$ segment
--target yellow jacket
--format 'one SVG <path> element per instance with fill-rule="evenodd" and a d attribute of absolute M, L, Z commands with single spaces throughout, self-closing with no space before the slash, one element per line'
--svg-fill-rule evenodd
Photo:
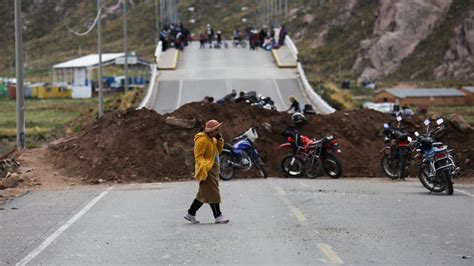
<path fill-rule="evenodd" d="M 195 167 L 195 171 L 194 176 L 199 182 L 207 179 L 208 172 L 213 168 L 216 152 L 218 156 L 222 151 L 224 143 L 223 137 L 218 140 L 215 138 L 210 138 L 205 132 L 200 132 L 194 136 L 194 140 L 195 144 L 194 147 Z"/>

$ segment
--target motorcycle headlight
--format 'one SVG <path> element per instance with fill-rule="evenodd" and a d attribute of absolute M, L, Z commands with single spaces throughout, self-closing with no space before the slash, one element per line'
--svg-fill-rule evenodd
<path fill-rule="evenodd" d="M 409 136 L 408 137 L 408 141 L 411 142 L 412 142 L 412 138 Z"/>

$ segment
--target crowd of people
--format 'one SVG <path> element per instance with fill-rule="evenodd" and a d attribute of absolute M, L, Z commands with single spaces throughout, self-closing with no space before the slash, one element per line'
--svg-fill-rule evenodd
<path fill-rule="evenodd" d="M 232 34 L 232 43 L 234 47 L 241 46 L 246 48 L 247 41 L 251 50 L 258 50 L 259 47 L 269 51 L 273 49 L 277 49 L 283 45 L 287 35 L 287 31 L 284 25 L 276 31 L 272 26 L 271 31 L 266 27 L 259 30 L 253 28 L 249 26 L 247 26 L 243 34 L 239 28 L 235 29 Z M 210 24 L 207 24 L 205 31 L 200 32 L 199 36 L 200 48 L 205 49 L 207 44 L 209 48 L 228 48 L 227 40 L 225 38 L 221 30 L 215 31 Z"/>
<path fill-rule="evenodd" d="M 287 33 L 286 29 L 284 25 L 282 25 L 277 34 L 272 26 L 270 31 L 266 26 L 259 31 L 255 29 L 248 27 L 246 30 L 247 37 L 249 44 L 250 50 L 258 50 L 258 48 L 262 48 L 269 51 L 273 49 L 277 49 L 283 45 L 286 37 Z"/>
<path fill-rule="evenodd" d="M 191 40 L 191 34 L 189 30 L 182 24 L 184 23 L 176 24 L 172 23 L 172 24 L 164 26 L 159 35 L 159 39 L 162 43 L 162 50 L 165 51 L 171 47 L 184 51 L 184 49 L 188 44 Z"/>
<path fill-rule="evenodd" d="M 206 30 L 201 32 L 199 35 L 200 48 L 203 49 L 207 46 L 205 45 L 208 44 L 210 48 L 214 48 L 218 49 L 224 46 L 226 49 L 227 47 L 227 43 L 224 38 L 221 31 L 214 31 L 210 24 L 206 24 Z"/>
<path fill-rule="evenodd" d="M 234 47 L 241 46 L 246 48 L 247 42 L 251 50 L 256 50 L 262 48 L 268 51 L 281 47 L 284 43 L 288 32 L 283 24 L 280 28 L 271 27 L 270 31 L 267 26 L 259 30 L 249 26 L 247 26 L 243 34 L 238 27 L 232 32 L 232 42 Z M 182 24 L 184 23 L 176 24 L 172 23 L 164 26 L 159 35 L 159 39 L 162 43 L 163 52 L 172 47 L 173 47 L 182 51 L 192 40 L 192 33 Z M 210 24 L 207 24 L 205 30 L 199 33 L 200 48 L 204 50 L 208 44 L 208 48 L 228 48 L 228 44 L 221 30 L 215 31 Z"/>

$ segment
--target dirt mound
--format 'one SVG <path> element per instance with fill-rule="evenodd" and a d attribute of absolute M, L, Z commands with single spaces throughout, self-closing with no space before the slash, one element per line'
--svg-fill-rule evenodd
<path fill-rule="evenodd" d="M 229 104 L 224 106 L 214 104 L 192 103 L 184 106 L 172 113 L 162 116 L 151 110 L 133 110 L 106 114 L 102 119 L 86 128 L 79 134 L 67 139 L 60 140 L 50 145 L 50 152 L 56 166 L 62 168 L 70 175 L 85 177 L 85 181 L 96 182 L 103 180 L 123 182 L 139 181 L 143 182 L 160 181 L 172 179 L 191 178 L 194 169 L 193 148 L 193 138 L 203 123 L 209 119 L 224 121 L 223 134 L 225 139 L 229 140 L 250 127 L 258 127 L 260 137 L 255 144 L 264 157 L 270 176 L 281 176 L 280 163 L 283 154 L 277 153 L 277 147 L 283 140 L 281 133 L 290 122 L 290 114 L 256 108 L 243 104 Z M 394 118 L 372 110 L 360 110 L 347 112 L 339 112 L 329 115 L 314 115 L 303 129 L 304 134 L 319 138 L 326 135 L 335 135 L 342 147 L 341 159 L 343 163 L 344 177 L 381 176 L 380 161 L 381 155 L 379 151 L 384 147 L 381 132 L 382 124 Z M 473 175 L 472 163 L 474 144 L 473 133 L 464 134 L 458 131 L 453 126 L 448 126 L 444 142 L 455 150 L 456 158 L 467 175 Z M 195 126 L 188 129 L 166 123 L 166 118 L 171 116 L 195 121 Z M 413 131 L 421 120 L 405 121 Z M 240 173 L 240 176 L 257 176 L 257 173 Z"/>

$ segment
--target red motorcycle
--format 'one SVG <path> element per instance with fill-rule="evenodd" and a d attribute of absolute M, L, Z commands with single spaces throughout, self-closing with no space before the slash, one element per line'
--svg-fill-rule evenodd
<path fill-rule="evenodd" d="M 281 166 L 287 177 L 290 176 L 300 176 L 304 174 L 310 178 L 316 178 L 321 174 L 321 170 L 324 170 L 331 178 L 339 178 L 342 174 L 342 165 L 337 155 L 341 153 L 341 150 L 339 145 L 334 136 L 328 136 L 319 140 L 307 138 L 307 136 L 296 134 L 297 135 L 287 137 L 287 142 L 279 145 L 278 150 L 292 149 L 292 153 L 285 156 L 282 160 Z M 299 138 L 299 143 L 295 143 L 295 138 Z"/>

